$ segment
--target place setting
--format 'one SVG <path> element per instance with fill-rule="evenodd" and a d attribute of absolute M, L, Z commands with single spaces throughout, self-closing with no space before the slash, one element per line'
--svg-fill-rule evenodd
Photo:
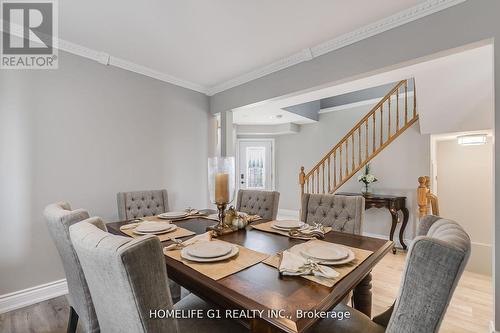
<path fill-rule="evenodd" d="M 245 220 L 247 224 L 261 220 L 262 218 L 261 216 L 254 214 L 249 214 L 244 212 L 236 211 L 232 205 L 225 213 L 225 223 L 228 224 L 232 224 L 234 219 L 243 219 Z M 219 221 L 219 214 L 215 213 L 204 217 L 204 218 L 216 221 Z"/>
<path fill-rule="evenodd" d="M 214 231 L 209 231 L 203 234 L 199 235 L 182 242 L 174 239 L 172 244 L 165 247 L 163 251 L 165 255 L 181 262 L 188 266 L 213 279 L 217 280 L 237 272 L 254 265 L 266 259 L 268 255 L 242 247 L 242 246 L 215 239 L 214 236 L 216 235 Z"/>
<path fill-rule="evenodd" d="M 157 215 L 156 217 L 160 219 L 175 221 L 183 220 L 185 219 L 192 218 L 207 217 L 211 214 L 212 210 L 208 209 L 206 209 L 200 210 L 189 207 L 182 211 L 174 211 L 162 213 Z"/>
<path fill-rule="evenodd" d="M 369 251 L 319 240 L 309 240 L 311 241 L 296 245 L 264 260 L 264 263 L 277 268 L 281 276 L 300 276 L 328 287 L 333 287 L 342 278 L 348 274 L 373 253 Z"/>
<path fill-rule="evenodd" d="M 323 239 L 327 233 L 333 229 L 318 223 L 310 224 L 301 221 L 293 220 L 276 220 L 267 222 L 254 225 L 252 225 L 252 228 L 258 230 L 283 235 L 292 238 L 307 240 L 314 239 Z"/>
<path fill-rule="evenodd" d="M 169 240 L 173 238 L 179 238 L 189 236 L 195 234 L 195 233 L 189 230 L 180 227 L 174 224 L 169 221 L 150 221 L 144 220 L 144 221 L 128 224 L 120 227 L 120 231 L 131 237 L 135 238 L 140 237 L 146 235 L 154 235 L 158 237 L 161 241 L 165 241 Z"/>
<path fill-rule="evenodd" d="M 141 228 L 154 229 L 154 231 L 147 230 L 146 233 L 150 234 L 154 232 L 160 234 L 172 231 L 175 225 L 169 223 L 191 218 L 201 218 L 206 217 L 213 211 L 208 209 L 203 210 L 199 210 L 191 208 L 188 208 L 183 211 L 172 211 L 159 214 L 155 216 L 149 216 L 141 218 L 137 218 L 130 220 L 127 224 L 120 227 L 120 231 L 132 230 L 134 234 L 139 234 L 141 229 L 136 229 L 140 225 L 147 224 Z"/>

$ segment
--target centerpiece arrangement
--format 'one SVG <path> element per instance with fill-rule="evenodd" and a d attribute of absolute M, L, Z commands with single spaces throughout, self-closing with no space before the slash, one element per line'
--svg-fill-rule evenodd
<path fill-rule="evenodd" d="M 232 228 L 230 228 L 224 223 L 226 206 L 234 200 L 235 188 L 235 161 L 234 157 L 214 157 L 208 159 L 208 186 L 211 202 L 217 206 L 218 212 L 218 218 L 219 224 L 209 227 L 210 230 L 213 230 L 219 234 L 222 234 L 233 231 Z"/>
<path fill-rule="evenodd" d="M 370 173 L 370 164 L 366 164 L 363 174 L 358 176 L 358 182 L 362 182 L 364 184 L 362 189 L 361 192 L 365 195 L 370 194 L 371 190 L 370 185 L 378 180 L 374 175 Z"/>

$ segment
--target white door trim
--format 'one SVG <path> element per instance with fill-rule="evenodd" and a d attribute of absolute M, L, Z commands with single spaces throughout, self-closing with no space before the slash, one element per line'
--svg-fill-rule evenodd
<path fill-rule="evenodd" d="M 276 181 L 275 183 L 276 175 L 275 150 L 275 138 L 238 138 L 236 141 L 236 146 L 235 161 L 236 165 L 235 166 L 236 170 L 239 174 L 239 160 L 240 142 L 246 142 L 253 141 L 270 142 L 271 144 L 272 167 L 271 170 L 271 186 L 272 186 L 271 190 L 274 191 L 276 188 Z M 240 190 L 240 184 L 239 179 L 240 178 L 236 177 L 237 180 L 236 185 L 236 191 Z"/>

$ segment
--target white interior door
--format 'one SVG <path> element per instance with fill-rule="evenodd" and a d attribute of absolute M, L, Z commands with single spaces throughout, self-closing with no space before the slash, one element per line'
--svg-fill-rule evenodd
<path fill-rule="evenodd" d="M 239 170 L 238 179 L 238 185 L 240 189 L 274 190 L 273 179 L 274 162 L 273 159 L 273 140 L 271 139 L 251 140 L 241 139 L 238 145 L 238 166 Z"/>

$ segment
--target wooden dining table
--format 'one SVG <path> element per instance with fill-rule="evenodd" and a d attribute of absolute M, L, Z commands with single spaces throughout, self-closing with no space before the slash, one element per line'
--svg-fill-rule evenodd
<path fill-rule="evenodd" d="M 321 319 L 317 315 L 305 317 L 298 315 L 298 310 L 306 311 L 310 314 L 331 310 L 353 290 L 353 306 L 370 317 L 372 300 L 371 287 L 371 271 L 375 266 L 393 247 L 392 241 L 332 231 L 326 234 L 325 241 L 371 251 L 372 254 L 351 272 L 330 288 L 304 278 L 295 276 L 280 276 L 277 269 L 262 262 L 219 280 L 213 280 L 175 259 L 165 255 L 168 277 L 188 290 L 223 310 L 263 310 L 263 316 L 249 319 L 241 319 L 242 323 L 248 327 L 251 332 L 306 332 Z M 249 228 L 217 237 L 217 238 L 252 250 L 272 255 L 305 241 Z M 199 234 L 206 232 L 206 227 L 214 224 L 214 221 L 202 218 L 191 218 L 173 223 Z M 108 231 L 114 234 L 124 235 L 119 228 L 128 222 L 107 223 Z M 161 243 L 166 246 L 173 242 L 168 241 Z M 279 316 L 274 312 L 268 310 L 279 310 Z M 253 224 L 269 221 L 261 220 Z"/>

